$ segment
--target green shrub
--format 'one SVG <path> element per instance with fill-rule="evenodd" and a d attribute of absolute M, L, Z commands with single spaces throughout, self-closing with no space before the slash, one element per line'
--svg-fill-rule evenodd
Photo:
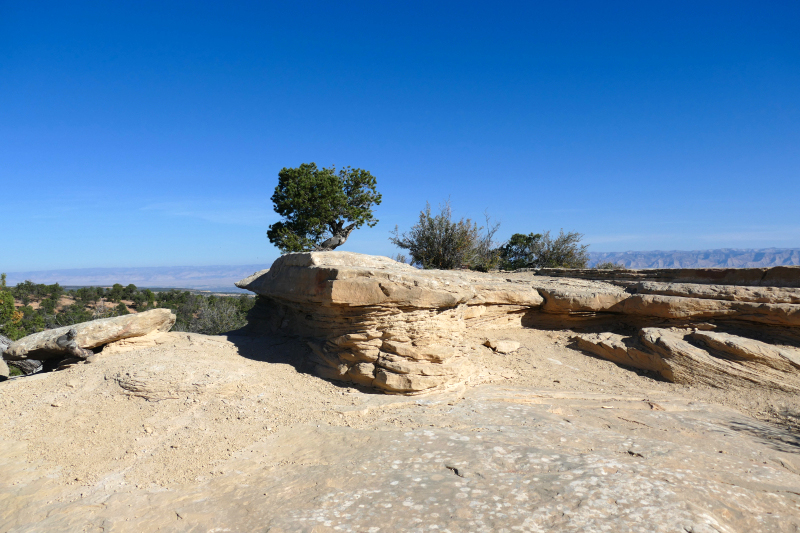
<path fill-rule="evenodd" d="M 50 328 L 54 328 L 77 324 L 80 323 L 89 321 L 93 319 L 93 312 L 77 302 L 69 306 L 64 307 L 60 312 L 52 316 L 47 326 Z"/>
<path fill-rule="evenodd" d="M 514 234 L 510 239 L 500 250 L 500 263 L 502 268 L 506 270 L 516 270 L 522 268 L 530 267 L 535 263 L 537 250 L 536 245 L 541 239 L 543 235 L 531 233 L 527 235 L 523 234 Z"/>
<path fill-rule="evenodd" d="M 197 316 L 191 323 L 191 330 L 200 333 L 211 335 L 217 335 L 246 326 L 246 314 L 241 312 L 238 306 L 228 298 L 216 298 L 213 300 L 207 299 L 201 303 Z"/>
<path fill-rule="evenodd" d="M 24 313 L 15 309 L 14 298 L 10 292 L 4 291 L 0 291 L 0 333 L 14 341 L 26 335 L 25 329 L 22 323 Z"/>
<path fill-rule="evenodd" d="M 494 236 L 501 224 L 497 223 L 492 224 L 489 214 L 485 213 L 486 225 L 480 229 L 486 232 L 479 235 L 473 245 L 472 255 L 468 263 L 469 268 L 483 272 L 487 272 L 498 267 L 501 261 L 501 249 L 495 241 Z"/>
<path fill-rule="evenodd" d="M 564 233 L 563 228 L 555 239 L 551 238 L 549 230 L 542 234 L 514 234 L 510 240 L 501 248 L 501 265 L 503 269 L 512 270 L 523 268 L 586 268 L 589 259 L 587 250 L 589 246 L 580 244 L 583 235 L 576 232 Z"/>
<path fill-rule="evenodd" d="M 189 292 L 172 289 L 168 291 L 158 294 L 158 306 L 172 309 L 176 314 L 176 322 L 172 330 L 216 335 L 237 329 L 247 325 L 246 317 L 248 312 L 254 305 L 255 299 L 246 295 L 242 295 L 238 297 L 195 294 Z"/>
<path fill-rule="evenodd" d="M 599 263 L 594 266 L 595 269 L 604 270 L 625 270 L 626 266 L 621 263 L 616 263 L 608 261 L 609 262 L 605 262 Z"/>

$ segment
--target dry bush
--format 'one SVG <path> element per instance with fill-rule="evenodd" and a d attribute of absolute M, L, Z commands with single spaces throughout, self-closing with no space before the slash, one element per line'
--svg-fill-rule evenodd
<path fill-rule="evenodd" d="M 406 233 L 400 234 L 397 226 L 389 240 L 400 248 L 407 249 L 411 257 L 411 264 L 427 269 L 453 269 L 468 265 L 474 256 L 475 245 L 480 241 L 479 228 L 471 219 L 463 218 L 457 222 L 453 220 L 450 201 L 448 200 L 441 205 L 439 214 L 432 216 L 429 202 L 420 214 L 419 221 Z"/>

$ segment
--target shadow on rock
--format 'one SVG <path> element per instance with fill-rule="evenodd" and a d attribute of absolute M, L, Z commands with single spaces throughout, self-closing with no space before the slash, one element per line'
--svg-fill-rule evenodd
<path fill-rule="evenodd" d="M 787 453 L 800 454 L 800 411 L 784 408 L 779 410 L 774 410 L 770 413 L 771 423 L 752 420 L 746 422 L 741 419 L 730 422 L 729 428 L 737 432 L 746 434 L 757 439 L 765 445 L 777 451 Z"/>
<path fill-rule="evenodd" d="M 296 337 L 279 334 L 254 335 L 245 330 L 230 331 L 226 336 L 228 341 L 236 346 L 240 355 L 251 360 L 272 364 L 286 364 L 295 368 L 298 372 L 315 376 L 339 387 L 359 390 L 361 393 L 382 395 L 382 392 L 372 388 L 359 385 L 353 382 L 329 379 L 314 372 L 315 365 L 311 360 L 312 353 L 306 340 Z"/>

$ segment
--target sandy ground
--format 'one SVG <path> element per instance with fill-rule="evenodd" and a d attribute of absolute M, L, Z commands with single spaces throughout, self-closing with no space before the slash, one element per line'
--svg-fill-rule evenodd
<path fill-rule="evenodd" d="M 306 349 L 302 341 L 286 338 L 211 337 L 197 334 L 169 333 L 160 338 L 155 346 L 102 356 L 100 363 L 79 365 L 64 371 L 36 375 L 0 384 L 0 410 L 7 418 L 0 428 L 0 438 L 20 440 L 36 450 L 39 459 L 61 466 L 65 483 L 88 484 L 97 482 L 105 473 L 123 466 L 126 480 L 137 485 L 155 484 L 160 486 L 202 480 L 216 474 L 215 465 L 256 440 L 284 428 L 313 423 L 359 427 L 368 426 L 379 414 L 347 418 L 339 411 L 362 404 L 375 393 L 320 379 L 304 372 L 298 363 Z M 674 395 L 690 400 L 731 407 L 748 416 L 781 424 L 780 412 L 800 413 L 800 399 L 787 393 L 746 390 L 735 391 L 677 385 L 639 371 L 628 369 L 570 348 L 571 331 L 512 330 L 471 330 L 475 351 L 470 358 L 483 370 L 469 384 L 500 383 L 537 389 L 617 394 Z M 481 345 L 485 338 L 516 340 L 523 345 L 517 352 L 505 356 Z M 388 419 L 392 425 L 417 428 L 413 419 L 398 417 Z M 133 384 L 142 390 L 125 390 Z M 54 439 L 54 426 L 60 427 Z"/>
<path fill-rule="evenodd" d="M 97 498 L 139 489 L 151 494 L 205 485 L 235 475 L 235 461 L 268 442 L 320 428 L 313 446 L 294 441 L 298 455 L 287 452 L 271 456 L 271 468 L 289 465 L 301 466 L 339 432 L 414 431 L 454 429 L 457 424 L 444 411 L 437 417 L 419 415 L 419 406 L 431 401 L 445 408 L 459 404 L 470 390 L 482 385 L 568 395 L 572 393 L 606 395 L 610 397 L 636 396 L 646 409 L 657 411 L 678 397 L 685 405 L 713 403 L 774 424 L 776 437 L 793 454 L 800 444 L 791 440 L 791 419 L 778 413 L 800 413 L 800 400 L 788 394 L 753 390 L 726 391 L 672 384 L 571 349 L 570 331 L 514 330 L 471 330 L 469 334 L 481 372 L 468 386 L 443 394 L 410 398 L 378 394 L 307 375 L 299 363 L 306 348 L 301 340 L 282 337 L 214 337 L 172 332 L 102 352 L 99 362 L 0 383 L 1 441 L 5 444 L 0 463 L 5 495 L 0 497 L 0 530 L 27 531 L 51 506 L 70 505 L 93 493 Z M 518 340 L 523 347 L 511 355 L 500 355 L 481 345 L 486 338 Z M 800 474 L 800 464 L 784 456 L 786 473 Z M 32 502 L 25 511 L 19 506 Z"/>

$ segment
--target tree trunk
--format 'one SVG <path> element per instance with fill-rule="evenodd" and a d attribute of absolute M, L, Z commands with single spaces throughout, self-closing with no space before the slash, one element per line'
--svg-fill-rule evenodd
<path fill-rule="evenodd" d="M 330 225 L 332 237 L 328 239 L 316 247 L 314 251 L 331 251 L 345 243 L 351 233 L 355 227 L 355 223 L 343 228 L 343 222 L 338 222 Z"/>

